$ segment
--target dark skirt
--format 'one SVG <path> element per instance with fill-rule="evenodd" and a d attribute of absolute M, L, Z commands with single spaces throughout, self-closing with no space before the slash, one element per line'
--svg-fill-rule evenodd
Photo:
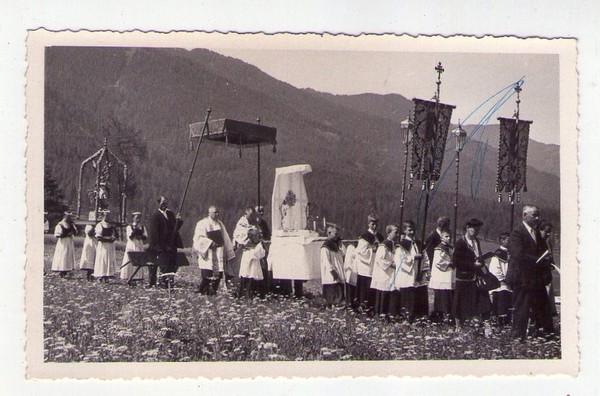
<path fill-rule="evenodd" d="M 223 272 L 219 272 L 219 274 L 213 279 L 213 270 L 201 269 L 201 282 L 197 291 L 201 294 L 208 295 L 215 295 L 218 289 L 221 279 L 223 275 Z"/>
<path fill-rule="evenodd" d="M 369 306 L 369 297 L 370 291 L 371 277 L 359 275 L 357 277 L 356 293 L 356 297 L 359 304 L 365 306 Z"/>
<path fill-rule="evenodd" d="M 239 285 L 238 298 L 245 298 L 249 299 L 253 298 L 257 295 L 264 299 L 266 289 L 264 285 L 264 281 L 251 278 L 240 277 L 239 281 Z"/>
<path fill-rule="evenodd" d="M 426 286 L 419 287 L 400 288 L 401 304 L 403 310 L 410 320 L 418 317 L 427 316 L 429 312 L 428 295 L 428 289 Z"/>
<path fill-rule="evenodd" d="M 390 293 L 389 302 L 389 315 L 394 317 L 398 317 L 402 315 L 401 297 L 401 293 L 397 290 L 395 290 L 388 292 Z"/>
<path fill-rule="evenodd" d="M 500 291 L 492 292 L 492 309 L 495 315 L 500 319 L 505 317 L 504 323 L 510 321 L 512 314 L 512 292 L 508 290 L 504 290 Z"/>
<path fill-rule="evenodd" d="M 448 314 L 452 313 L 453 295 L 453 290 L 442 290 L 434 289 L 434 304 L 433 311 Z"/>
<path fill-rule="evenodd" d="M 342 305 L 344 301 L 344 285 L 340 283 L 336 283 L 334 284 L 326 284 L 322 286 L 323 296 L 326 302 L 327 306 L 337 305 Z"/>
<path fill-rule="evenodd" d="M 477 290 L 477 294 L 476 313 L 481 316 L 483 320 L 489 319 L 492 309 L 492 304 L 490 299 L 489 292 L 485 290 Z"/>
<path fill-rule="evenodd" d="M 375 299 L 374 310 L 375 314 L 379 314 L 379 315 L 383 314 L 388 315 L 390 312 L 389 305 L 391 292 L 387 291 L 375 290 Z"/>
<path fill-rule="evenodd" d="M 358 306 L 356 294 L 356 287 L 357 286 L 346 283 L 345 290 L 345 297 L 346 307 L 354 309 L 356 309 Z"/>
<path fill-rule="evenodd" d="M 452 308 L 452 313 L 455 318 L 461 320 L 466 320 L 475 316 L 477 307 L 477 289 L 475 281 L 461 281 L 457 280 L 454 292 Z"/>
<path fill-rule="evenodd" d="M 227 277 L 232 278 L 238 278 L 239 274 L 240 267 L 243 250 L 242 248 L 238 248 L 235 252 L 235 258 L 232 259 L 225 262 L 224 268 L 224 272 Z"/>

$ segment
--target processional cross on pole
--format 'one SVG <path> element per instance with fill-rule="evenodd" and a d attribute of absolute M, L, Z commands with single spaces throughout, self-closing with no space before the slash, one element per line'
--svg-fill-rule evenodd
<path fill-rule="evenodd" d="M 517 95 L 516 104 L 517 106 L 512 118 L 507 118 L 499 117 L 500 125 L 499 143 L 498 166 L 496 186 L 496 192 L 498 192 L 498 203 L 502 202 L 502 192 L 507 193 L 511 205 L 510 214 L 510 231 L 514 227 L 514 221 L 515 201 L 519 203 L 521 191 L 527 192 L 526 178 L 527 162 L 527 152 L 528 146 L 530 125 L 533 121 L 522 120 L 520 117 L 520 93 L 522 92 L 521 81 L 515 85 L 514 89 Z"/>

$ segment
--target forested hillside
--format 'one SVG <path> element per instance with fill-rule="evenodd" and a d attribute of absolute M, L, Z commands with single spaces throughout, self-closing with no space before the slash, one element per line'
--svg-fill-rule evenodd
<path fill-rule="evenodd" d="M 99 149 L 108 134 L 108 145 L 127 163 L 135 186 L 130 193 L 128 210 L 143 210 L 147 216 L 154 208 L 154 200 L 160 193 L 170 196 L 176 209 L 181 198 L 193 157 L 188 148 L 189 123 L 203 121 L 208 107 L 212 108 L 211 119 L 230 118 L 252 122 L 259 116 L 262 124 L 278 128 L 277 151 L 261 150 L 262 201 L 269 206 L 276 167 L 302 163 L 310 164 L 314 172 L 305 176 L 308 194 L 316 213 L 345 228 L 344 237 L 354 237 L 363 229 L 367 212 L 376 211 L 384 223 L 398 221 L 404 147 L 399 136 L 399 124 L 411 107 L 411 101 L 399 95 L 366 95 L 340 96 L 299 89 L 270 77 L 255 67 L 238 60 L 206 50 L 50 47 L 46 51 L 45 96 L 45 162 L 71 207 L 76 207 L 77 179 L 80 163 Z M 221 205 L 222 218 L 231 230 L 245 206 L 256 202 L 256 148 L 245 148 L 241 154 L 237 148 L 212 145 L 202 147 L 184 210 L 184 243 L 189 245 L 195 222 L 204 215 L 209 204 Z M 491 236 L 508 227 L 509 204 L 497 204 L 494 190 L 497 149 L 474 140 L 461 154 L 460 220 L 475 215 L 485 220 L 483 232 Z M 539 203 L 545 216 L 559 223 L 559 181 L 557 174 L 558 147 L 530 142 L 529 192 L 524 195 L 524 201 Z M 451 166 L 431 202 L 429 221 L 442 214 L 452 215 L 454 183 L 454 151 L 448 150 L 444 167 Z M 420 184 L 416 181 L 413 190 L 408 192 L 405 218 L 417 218 L 420 200 Z"/>

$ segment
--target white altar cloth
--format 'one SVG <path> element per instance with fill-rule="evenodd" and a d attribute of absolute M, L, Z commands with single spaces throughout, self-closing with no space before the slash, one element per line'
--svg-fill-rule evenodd
<path fill-rule="evenodd" d="M 320 249 L 324 242 L 325 238 L 314 235 L 276 236 L 274 235 L 271 240 L 271 244 L 269 250 L 269 254 L 267 259 L 269 270 L 273 271 L 273 279 L 282 279 L 301 280 L 320 279 Z"/>

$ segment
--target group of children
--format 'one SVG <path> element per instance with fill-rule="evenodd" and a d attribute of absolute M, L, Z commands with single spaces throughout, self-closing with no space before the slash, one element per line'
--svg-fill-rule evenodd
<path fill-rule="evenodd" d="M 57 225 L 54 234 L 57 239 L 51 270 L 63 277 L 77 269 L 85 271 L 87 280 L 97 279 L 101 282 L 107 282 L 119 272 L 121 280 L 134 281 L 142 281 L 145 276 L 145 266 L 138 269 L 132 265 L 128 255 L 129 252 L 142 252 L 146 250 L 144 244 L 148 237 L 147 228 L 141 224 L 141 212 L 132 212 L 132 223 L 126 226 L 126 240 L 125 251 L 121 266 L 117 268 L 115 249 L 115 242 L 118 238 L 118 230 L 109 220 L 109 211 L 100 211 L 100 221 L 95 225 L 86 225 L 82 252 L 78 267 L 75 260 L 74 236 L 78 234 L 78 230 L 74 222 L 73 212 L 65 212 L 64 217 Z M 252 222 L 245 227 L 241 227 L 243 235 L 239 237 L 238 252 L 241 256 L 239 262 L 239 289 L 236 293 L 241 297 L 251 298 L 257 294 L 263 296 L 266 292 L 266 267 L 263 262 L 267 253 L 267 246 L 263 243 L 263 227 Z"/>
<path fill-rule="evenodd" d="M 321 248 L 321 265 L 323 293 L 327 306 L 341 306 L 382 316 L 389 320 L 404 318 L 411 322 L 419 317 L 427 317 L 436 322 L 448 321 L 458 326 L 466 320 L 479 316 L 487 325 L 491 312 L 495 313 L 499 325 L 508 325 L 510 321 L 512 293 L 505 282 L 508 266 L 508 233 L 502 233 L 499 238 L 500 246 L 493 254 L 487 268 L 481 259 L 482 254 L 477 235 L 482 223 L 476 219 L 470 219 L 465 226 L 465 234 L 457 244 L 458 250 L 466 248 L 466 252 L 455 251 L 452 245 L 452 237 L 446 220 L 435 230 L 440 241 L 430 248 L 415 238 L 415 222 L 406 220 L 402 225 L 387 225 L 385 238 L 377 232 L 379 219 L 371 214 L 368 218 L 368 231 L 359 237 L 357 245 L 349 244 L 346 248 L 338 236 L 338 228 L 334 224 L 327 228 L 328 239 Z M 477 286 L 477 277 L 488 270 L 499 282 L 500 286 L 490 291 Z M 429 309 L 429 289 L 433 290 L 433 307 Z"/>
<path fill-rule="evenodd" d="M 84 230 L 85 236 L 83 244 L 81 257 L 77 267 L 74 245 L 74 236 L 78 234 L 78 230 L 74 222 L 74 215 L 70 212 L 65 212 L 63 219 L 56 225 L 54 235 L 58 239 L 54 254 L 51 269 L 63 277 L 76 269 L 80 269 L 86 273 L 86 279 L 90 281 L 94 279 L 105 282 L 119 272 L 121 278 L 128 281 L 135 269 L 131 263 L 127 253 L 137 251 L 144 251 L 144 242 L 147 238 L 147 229 L 140 224 L 141 212 L 133 212 L 133 221 L 126 229 L 127 240 L 122 265 L 117 269 L 115 242 L 119 236 L 117 228 L 110 222 L 108 209 L 99 212 L 99 222 L 95 225 L 86 225 Z M 135 280 L 143 279 L 143 267 L 136 274 Z"/>

